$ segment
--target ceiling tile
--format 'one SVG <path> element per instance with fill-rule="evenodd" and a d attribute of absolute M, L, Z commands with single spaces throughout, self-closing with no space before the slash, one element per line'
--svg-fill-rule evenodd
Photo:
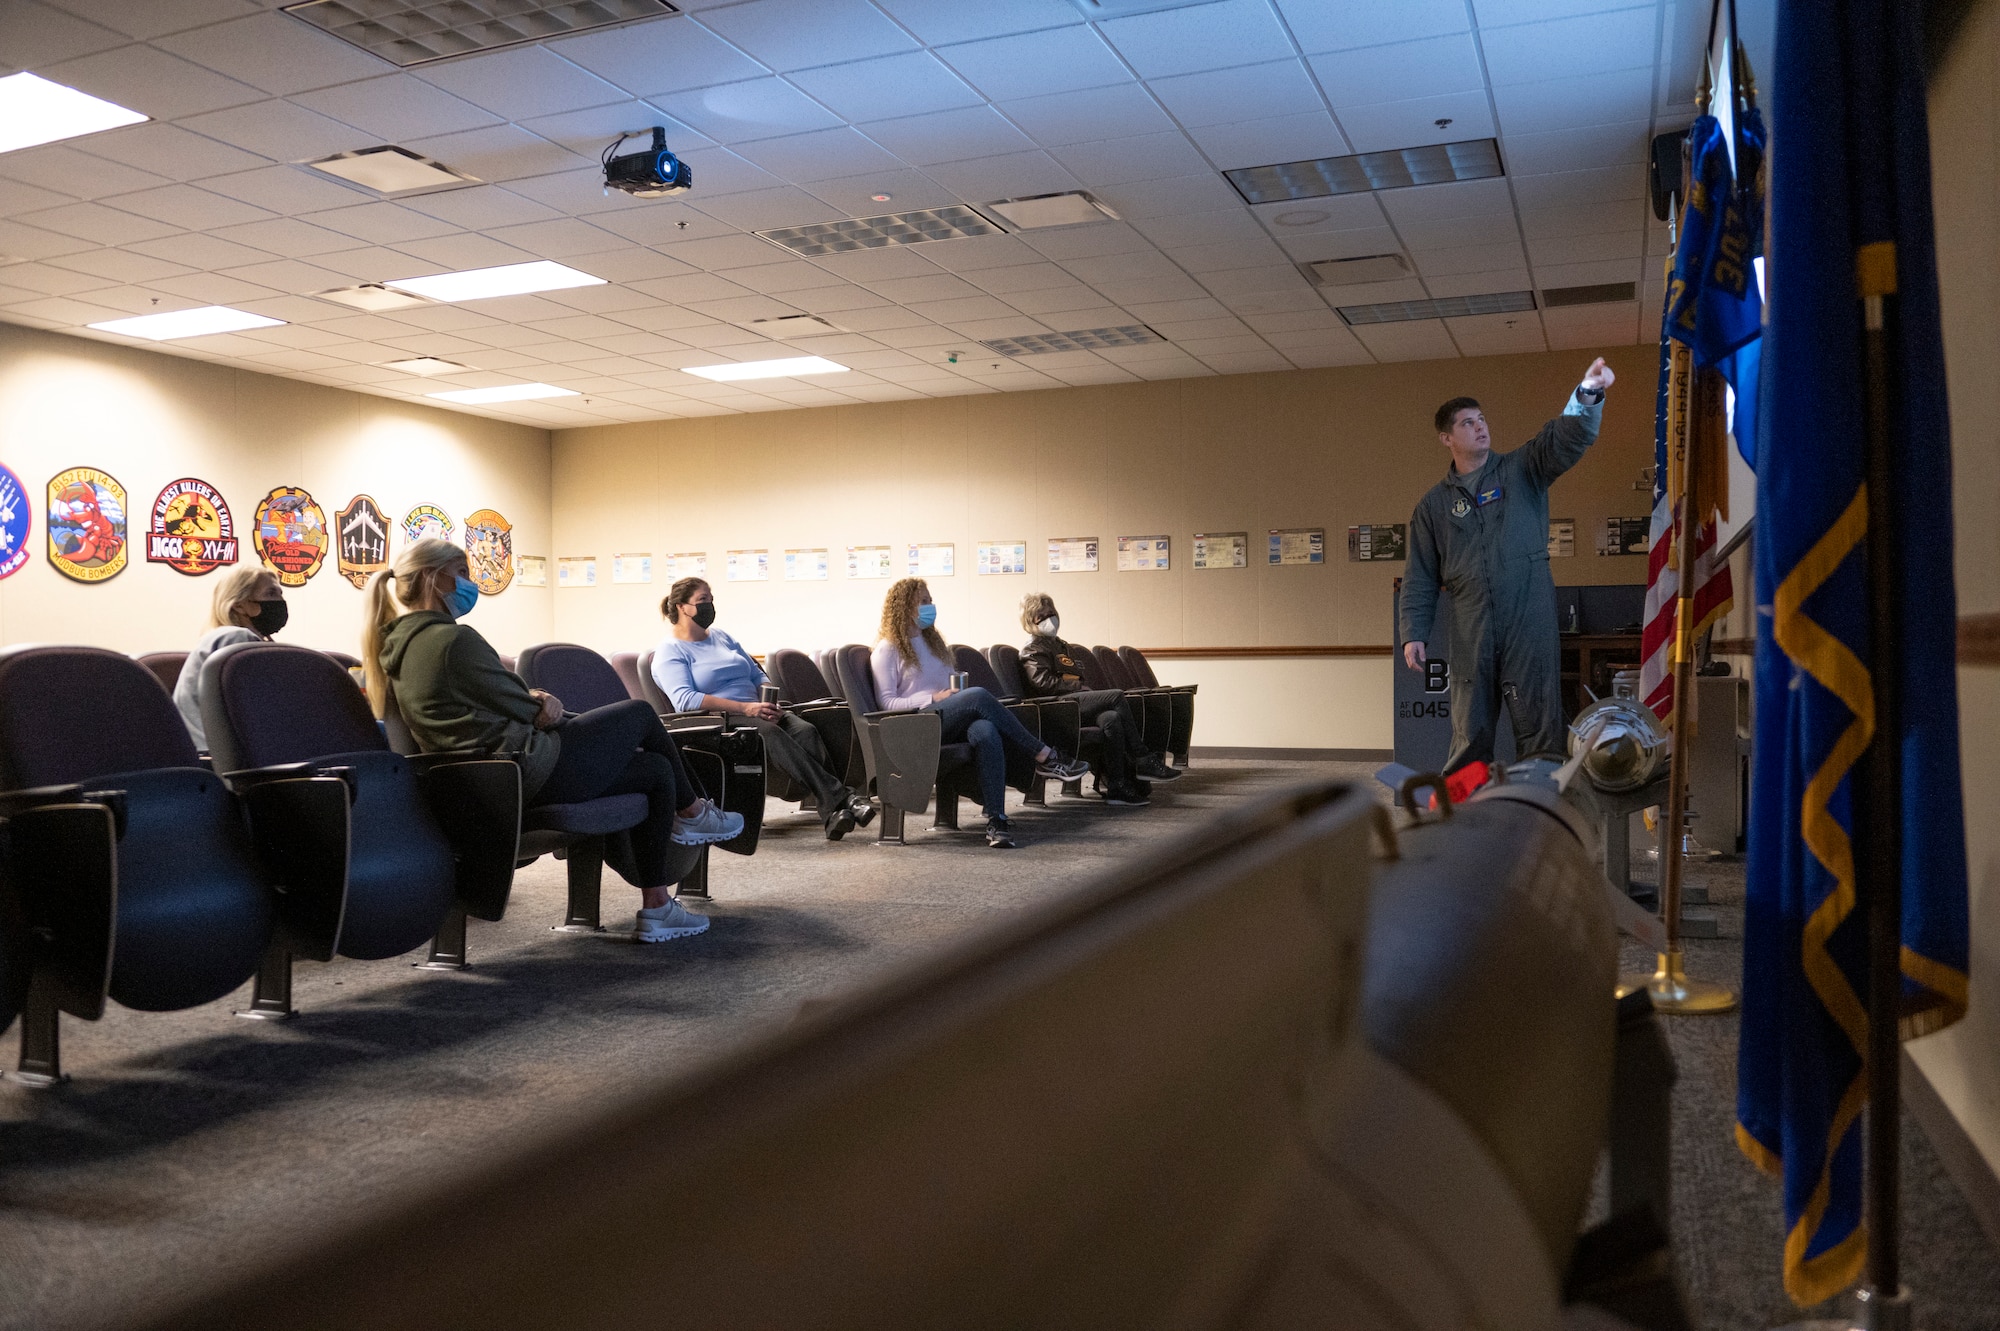
<path fill-rule="evenodd" d="M 1530 289 L 1535 285 L 1525 266 L 1492 271 L 1432 275 L 1425 277 L 1423 285 L 1433 298 L 1512 292 Z"/>
<path fill-rule="evenodd" d="M 618 148 L 621 153 L 635 152 L 649 146 L 652 127 L 664 129 L 669 149 L 682 156 L 696 149 L 715 146 L 713 141 L 644 101 L 622 100 L 614 103 L 521 120 L 519 127 L 593 162 L 622 135 L 632 136 Z"/>
<path fill-rule="evenodd" d="M 399 250 L 371 245 L 313 255 L 313 265 L 334 272 L 358 282 L 377 282 L 425 275 L 439 271 L 439 266 Z"/>
<path fill-rule="evenodd" d="M 668 203 L 635 201 L 634 206 L 613 211 L 592 213 L 586 218 L 590 223 L 625 239 L 644 245 L 656 245 L 723 235 L 731 230 L 715 219 L 690 207 Z"/>
<path fill-rule="evenodd" d="M 1177 179 L 1136 182 L 1107 187 L 1096 193 L 1126 220 L 1190 214 L 1242 206 L 1242 199 L 1218 174 L 1205 173 Z"/>
<path fill-rule="evenodd" d="M 698 21 L 741 50 L 775 70 L 785 71 L 912 50 L 918 43 L 866 0 L 752 0 L 748 3 L 702 13 Z"/>
<path fill-rule="evenodd" d="M 1077 286 L 1077 281 L 1065 269 L 1052 263 L 1028 263 L 988 269 L 974 270 L 965 279 L 974 286 L 989 294 L 1005 297 L 1024 291 Z"/>
<path fill-rule="evenodd" d="M 843 216 L 857 217 L 880 215 L 886 211 L 906 211 L 947 206 L 959 202 L 957 196 L 922 173 L 907 169 L 890 171 L 876 171 L 841 179 L 818 181 L 805 186 L 808 192 L 827 203 Z M 876 198 L 880 194 L 890 195 L 887 200 Z"/>
<path fill-rule="evenodd" d="M 622 26 L 615 29 L 548 42 L 546 49 L 607 79 L 640 97 L 756 78 L 769 70 L 698 24 L 681 19 L 667 19 Z"/>
<path fill-rule="evenodd" d="M 1034 144 L 990 107 L 976 107 L 905 118 L 878 121 L 860 126 L 861 131 L 897 157 L 919 166 L 1033 149 Z"/>
<path fill-rule="evenodd" d="M 374 197 L 306 168 L 294 165 L 276 165 L 202 180 L 202 188 L 278 213 L 295 214 L 351 205 Z"/>
<path fill-rule="evenodd" d="M 1657 6 L 1649 4 L 1639 8 L 1525 25 L 1482 29 L 1480 41 L 1489 77 L 1494 86 L 1571 78 L 1641 66 L 1650 73 L 1655 62 Z M 1559 61 L 1551 60 L 1551 52 L 1561 52 Z"/>
<path fill-rule="evenodd" d="M 1026 313 L 1047 316 L 1053 321 L 1073 327 L 1079 326 L 1075 321 L 1055 317 L 1068 312 L 1101 306 L 1104 299 L 1099 293 L 1080 283 L 1066 286 L 1037 289 L 1010 293 L 1004 297 L 1004 302 L 1013 309 Z"/>
<path fill-rule="evenodd" d="M 671 245 L 664 251 L 671 257 L 697 268 L 711 272 L 764 264 L 784 255 L 785 251 L 753 236 L 736 234 Z"/>
<path fill-rule="evenodd" d="M 468 229 L 477 229 L 551 219 L 558 215 L 555 210 L 512 191 L 494 186 L 476 186 L 464 189 L 446 191 L 402 200 L 405 206 Z"/>
<path fill-rule="evenodd" d="M 231 78 L 279 96 L 383 74 L 393 67 L 383 60 L 278 12 L 266 12 L 158 39 L 155 45 Z"/>
<path fill-rule="evenodd" d="M 1083 16 L 1065 0 L 982 0 L 974 5 L 963 0 L 877 0 L 878 4 L 925 43 L 933 46 L 1055 27 L 1077 25 Z"/>
<path fill-rule="evenodd" d="M 368 145 L 368 134 L 332 118 L 287 101 L 273 100 L 228 109 L 182 120 L 183 127 L 273 160 L 289 162 L 304 161 Z"/>
<path fill-rule="evenodd" d="M 1501 142 L 1501 156 L 1509 171 L 1522 174 L 1569 171 L 1585 166 L 1646 163 L 1652 128 L 1648 119 L 1636 118 L 1625 122 L 1528 134 L 1509 133 Z"/>
<path fill-rule="evenodd" d="M 88 198 L 133 192 L 170 183 L 170 178 L 144 170 L 104 160 L 61 144 L 53 144 L 0 155 L 0 175 L 70 196 Z"/>
<path fill-rule="evenodd" d="M 268 164 L 264 158 L 167 123 L 151 122 L 78 139 L 75 146 L 95 156 L 184 181 L 251 169 Z"/>
<path fill-rule="evenodd" d="M 773 263 L 729 269 L 729 279 L 761 294 L 781 294 L 807 291 L 812 289 L 847 285 L 847 280 L 805 261 L 781 259 Z"/>
<path fill-rule="evenodd" d="M 1143 77 L 1152 78 L 1285 58 L 1294 54 L 1293 45 L 1266 0 L 1224 0 L 1099 22 L 1106 37 Z"/>
<path fill-rule="evenodd" d="M 1446 319 L 1447 328 L 1464 356 L 1478 356 L 1531 353 L 1546 350 L 1546 344 L 1539 318 L 1533 310 L 1518 313 L 1471 316 Z"/>
<path fill-rule="evenodd" d="M 231 270 L 218 275 L 256 284 L 273 290 L 300 294 L 340 287 L 346 284 L 346 275 L 333 270 L 291 259 L 282 259 Z"/>
<path fill-rule="evenodd" d="M 1379 362 L 1458 358 L 1458 350 L 1441 320 L 1422 320 L 1386 324 L 1364 325 L 1350 330 Z"/>
<path fill-rule="evenodd" d="M 1492 94 L 1503 131 L 1511 136 L 1646 119 L 1651 106 L 1653 71 L 1647 67 L 1546 82 L 1495 87 Z"/>
<path fill-rule="evenodd" d="M 253 0 L 152 0 L 136 5 L 127 0 L 51 0 L 54 4 L 81 17 L 136 38 L 145 39 L 238 17 L 256 11 L 260 6 Z"/>
<path fill-rule="evenodd" d="M 392 244 L 401 240 L 450 234 L 455 227 L 434 217 L 388 202 L 373 202 L 313 213 L 310 218 L 313 223 L 364 240 L 379 244 Z"/>
<path fill-rule="evenodd" d="M 1036 141 L 1047 146 L 1167 131 L 1175 126 L 1141 84 L 1129 82 L 1003 102 L 998 109 Z"/>
<path fill-rule="evenodd" d="M 1161 249 L 1223 243 L 1256 243 L 1266 239 L 1266 233 L 1254 218 L 1244 209 L 1230 209 L 1175 218 L 1145 219 L 1134 223 L 1134 228 Z"/>
<path fill-rule="evenodd" d="M 842 121 L 791 85 L 772 76 L 760 79 L 659 96 L 653 99 L 662 109 L 717 142 L 727 144 L 838 126 Z"/>
<path fill-rule="evenodd" d="M 37 70 L 45 77 L 158 119 L 175 118 L 257 101 L 263 98 L 261 91 L 149 46 L 131 45 L 90 55 Z"/>
<path fill-rule="evenodd" d="M 1323 100 L 1301 61 L 1290 59 L 1222 70 L 1152 80 L 1148 85 L 1180 123 L 1189 127 L 1236 122 L 1325 110 Z"/>
<path fill-rule="evenodd" d="M 1467 31 L 1470 25 L 1464 0 L 1398 0 L 1393 4 L 1328 3 L 1324 0 L 1275 0 L 1278 8 L 1302 51 L 1311 53 L 1385 44 Z"/>
<path fill-rule="evenodd" d="M 1342 108 L 1335 114 L 1355 152 L 1368 152 L 1488 137 L 1495 133 L 1487 95 L 1483 92 L 1470 92 Z M 1445 126 L 1435 124 L 1440 118 L 1449 121 Z"/>
<path fill-rule="evenodd" d="M 1316 262 L 1328 259 L 1340 259 L 1399 253 L 1404 247 L 1400 236 L 1392 229 L 1385 226 L 1313 232 L 1297 235 L 1280 235 L 1276 237 L 1288 256 L 1300 262 Z"/>
<path fill-rule="evenodd" d="M 1308 61 L 1336 111 L 1344 107 L 1464 92 L 1484 92 L 1485 84 L 1478 51 L 1470 34 L 1457 34 L 1404 43 L 1313 56 Z"/>
<path fill-rule="evenodd" d="M 295 95 L 289 101 L 359 128 L 383 142 L 422 138 L 496 123 L 500 118 L 411 74 L 397 73 Z"/>
<path fill-rule="evenodd" d="M 1519 243 L 1520 230 L 1511 210 L 1432 220 L 1398 222 L 1397 230 L 1411 250 L 1431 250 L 1474 245 Z"/>
<path fill-rule="evenodd" d="M 925 173 L 969 201 L 980 202 L 1078 189 L 1080 183 L 1049 155 L 1039 150 L 928 166 Z"/>
<path fill-rule="evenodd" d="M 418 76 L 425 81 L 511 121 L 627 101 L 626 90 L 537 45 L 526 45 L 457 59 L 422 68 Z"/>
<path fill-rule="evenodd" d="M 0 217 L 11 216 L 75 201 L 74 197 L 20 181 L 0 179 Z"/>
<path fill-rule="evenodd" d="M 745 232 L 841 219 L 841 210 L 802 190 L 789 185 L 772 189 L 741 192 L 703 201 L 701 211 L 726 224 Z"/>
<path fill-rule="evenodd" d="M 1207 166 L 1202 158 L 1181 133 L 1174 132 L 1074 145 L 1051 149 L 1049 153 L 1082 182 L 1093 187 L 1195 174 Z"/>
<path fill-rule="evenodd" d="M 23 215 L 18 219 L 20 223 L 103 245 L 117 245 L 169 235 L 184 228 L 133 215 L 95 203 L 75 203 Z M 22 257 L 46 257 L 26 253 L 7 245 L 4 239 L 0 239 L 0 251 Z"/>
<path fill-rule="evenodd" d="M 907 307 L 919 302 L 971 297 L 984 294 L 971 284 L 950 274 L 939 273 L 932 275 L 902 278 L 880 279 L 866 283 L 869 289 L 886 298 Z"/>
<path fill-rule="evenodd" d="M 1068 27 L 948 46 L 938 49 L 937 54 L 984 94 L 996 100 L 1024 98 L 1131 81 L 1131 73 L 1090 27 Z"/>
<path fill-rule="evenodd" d="M 850 122 L 892 118 L 977 105 L 983 98 L 929 53 L 919 51 L 792 73 L 790 81 Z"/>
<path fill-rule="evenodd" d="M 190 233 L 130 244 L 125 249 L 198 269 L 213 271 L 269 259 L 270 251 L 216 236 Z M 0 242 L 0 250 L 5 248 L 4 242 Z"/>
<path fill-rule="evenodd" d="M 434 137 L 406 139 L 401 145 L 484 182 L 505 182 L 579 169 L 597 170 L 587 157 L 569 151 L 509 123 Z"/>
<path fill-rule="evenodd" d="M 1516 175 L 1513 180 L 1514 195 L 1524 211 L 1545 210 L 1588 204 L 1648 198 L 1647 172 L 1643 166 L 1635 164 L 1532 175 Z"/>
<path fill-rule="evenodd" d="M 1641 258 L 1645 251 L 1645 232 L 1635 227 L 1625 231 L 1579 235 L 1548 239 L 1532 239 L 1527 243 L 1530 262 L 1538 266 L 1563 263 Z"/>
<path fill-rule="evenodd" d="M 1483 28 L 1497 28 L 1517 24 L 1539 22 L 1565 17 L 1634 7 L 1635 0 L 1473 0 L 1476 21 Z M 1647 10 L 1655 7 L 1649 0 L 1638 0 Z M 1704 5 L 1701 12 L 1705 18 L 1709 10 Z"/>
<path fill-rule="evenodd" d="M 73 15 L 29 0 L 12 0 L 0 7 L 0 60 L 17 69 L 43 69 L 66 60 L 125 45 L 127 36 Z"/>
<path fill-rule="evenodd" d="M 25 301 L 35 295 L 65 295 L 102 288 L 115 283 L 150 279 L 129 278 L 106 274 L 95 270 L 97 265 L 73 268 L 59 265 L 53 257 L 46 263 L 25 262 L 10 264 L 0 271 L 9 290 L 28 293 L 17 298 Z M 65 259 L 76 258 L 88 261 L 94 256 L 114 256 L 124 252 L 116 250 L 91 249 L 74 256 L 57 256 Z M 160 277 L 177 275 L 163 272 Z"/>
<path fill-rule="evenodd" d="M 1190 131 L 1190 135 L 1219 170 L 1346 155 L 1350 149 L 1331 116 L 1324 109 L 1304 114 L 1201 127 Z"/>
<path fill-rule="evenodd" d="M 485 233 L 491 239 L 527 252 L 537 258 L 556 259 L 603 251 L 616 243 L 616 238 L 595 226 L 574 218 L 559 218 L 551 220 L 487 229 Z"/>
<path fill-rule="evenodd" d="M 1650 206 L 1636 201 L 1614 201 L 1609 203 L 1583 204 L 1546 210 L 1522 210 L 1521 218 L 1524 234 L 1533 239 L 1547 239 L 1612 231 L 1630 230 L 1637 234 L 1643 230 L 1645 221 L 1650 218 Z"/>
<path fill-rule="evenodd" d="M 900 161 L 851 127 L 841 127 L 743 144 L 739 156 L 782 179 L 803 183 L 835 178 L 878 174 L 903 169 Z"/>
<path fill-rule="evenodd" d="M 1523 266 L 1525 261 L 1521 244 L 1517 239 L 1502 242 L 1480 244 L 1442 249 L 1413 251 L 1410 255 L 1420 275 L 1426 278 Z"/>
<path fill-rule="evenodd" d="M 1380 195 L 1364 193 L 1253 206 L 1247 211 L 1260 223 L 1281 239 L 1334 231 L 1387 226 L 1387 219 L 1378 199 L 1392 197 L 1406 191 L 1390 191 Z"/>
<path fill-rule="evenodd" d="M 353 248 L 353 237 L 292 218 L 279 218 L 231 227 L 210 233 L 221 239 L 235 241 L 273 254 L 292 255 L 309 255 Z"/>
<path fill-rule="evenodd" d="M 202 230 L 272 217 L 272 212 L 190 185 L 171 185 L 133 194 L 116 196 L 103 202 L 120 210 L 167 223 L 184 230 Z"/>
<path fill-rule="evenodd" d="M 1287 256 L 1269 237 L 1260 237 L 1249 241 L 1233 240 L 1225 243 L 1180 247 L 1168 251 L 1169 256 L 1189 272 L 1199 274 L 1264 265 L 1276 265 L 1287 263 Z"/>

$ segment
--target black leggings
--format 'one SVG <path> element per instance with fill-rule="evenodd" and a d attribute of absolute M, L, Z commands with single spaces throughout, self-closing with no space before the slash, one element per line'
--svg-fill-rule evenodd
<path fill-rule="evenodd" d="M 629 832 L 639 887 L 664 886 L 672 880 L 666 868 L 675 814 L 704 794 L 684 765 L 676 744 L 650 706 L 642 700 L 627 700 L 563 718 L 554 731 L 560 739 L 559 759 L 547 779 L 528 801 L 531 806 L 580 803 L 610 795 L 643 794 L 648 798 L 648 817 Z"/>

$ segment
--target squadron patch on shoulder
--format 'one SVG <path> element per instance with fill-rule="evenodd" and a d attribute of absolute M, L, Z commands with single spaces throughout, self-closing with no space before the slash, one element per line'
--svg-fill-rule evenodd
<path fill-rule="evenodd" d="M 126 491 L 111 475 L 91 467 L 75 467 L 59 473 L 49 481 L 47 522 L 50 561 L 58 571 L 75 580 L 92 583 L 106 581 L 128 565 Z"/>
<path fill-rule="evenodd" d="M 465 543 L 471 577 L 484 596 L 497 595 L 509 586 L 514 576 L 511 524 L 494 509 L 480 509 L 465 519 Z"/>
<path fill-rule="evenodd" d="M 411 509 L 405 517 L 402 524 L 407 539 L 413 542 L 427 537 L 451 541 L 455 524 L 449 514 L 440 507 L 429 504 L 419 504 Z"/>
<path fill-rule="evenodd" d="M 30 556 L 29 538 L 32 519 L 32 507 L 26 490 L 18 476 L 4 465 L 0 465 L 0 580 L 24 567 Z"/>
<path fill-rule="evenodd" d="M 1460 496 L 1456 497 L 1451 509 L 1452 515 L 1457 518 L 1462 518 L 1470 512 L 1471 506 L 1461 494 Z"/>
<path fill-rule="evenodd" d="M 387 566 L 389 536 L 386 518 L 370 495 L 362 494 L 353 497 L 336 518 L 338 539 L 337 572 L 357 589 L 363 588 L 370 577 Z"/>
<path fill-rule="evenodd" d="M 269 493 L 256 510 L 253 543 L 263 563 L 277 575 L 282 586 L 302 587 L 321 569 L 329 543 L 324 512 L 307 490 L 296 487 L 278 487 Z"/>
<path fill-rule="evenodd" d="M 187 576 L 201 576 L 239 560 L 239 543 L 234 534 L 232 514 L 217 489 L 200 479 L 182 478 L 165 485 L 152 506 L 148 532 L 147 561 L 162 563 Z"/>

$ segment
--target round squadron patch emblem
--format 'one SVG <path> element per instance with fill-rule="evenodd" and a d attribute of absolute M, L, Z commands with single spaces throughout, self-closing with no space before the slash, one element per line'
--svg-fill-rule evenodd
<path fill-rule="evenodd" d="M 25 489 L 18 476 L 4 465 L 0 465 L 0 580 L 11 575 L 25 565 L 30 555 L 29 539 L 32 516 L 32 507 Z"/>
<path fill-rule="evenodd" d="M 181 478 L 163 488 L 152 507 L 148 531 L 147 561 L 163 563 L 187 576 L 201 576 L 239 560 L 239 543 L 234 534 L 232 514 L 216 488 L 195 478 Z"/>
<path fill-rule="evenodd" d="M 454 521 L 447 512 L 438 506 L 427 504 L 420 504 L 409 511 L 402 524 L 407 539 L 413 542 L 424 538 L 453 539 Z"/>
<path fill-rule="evenodd" d="M 363 588 L 370 577 L 387 566 L 389 538 L 387 520 L 372 496 L 355 495 L 337 517 L 338 548 L 337 567 L 339 574 L 358 589 Z"/>
<path fill-rule="evenodd" d="M 320 569 L 330 544 L 324 512 L 308 492 L 299 487 L 279 487 L 270 492 L 257 508 L 253 543 L 264 565 L 276 573 L 282 586 L 303 587 Z"/>
<path fill-rule="evenodd" d="M 513 577 L 513 555 L 510 523 L 495 510 L 481 509 L 468 516 L 465 522 L 465 541 L 471 576 L 483 595 L 497 595 L 509 586 Z"/>
<path fill-rule="evenodd" d="M 1455 499 L 1451 510 L 1453 517 L 1462 518 L 1469 513 L 1471 506 L 1462 495 Z"/>
<path fill-rule="evenodd" d="M 76 467 L 57 474 L 48 484 L 48 534 L 50 561 L 61 573 L 75 580 L 92 583 L 105 581 L 121 572 L 128 562 L 126 491 L 114 478 L 96 468 Z"/>

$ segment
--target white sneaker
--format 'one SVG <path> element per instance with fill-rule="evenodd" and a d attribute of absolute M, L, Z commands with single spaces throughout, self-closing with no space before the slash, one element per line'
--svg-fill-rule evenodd
<path fill-rule="evenodd" d="M 709 928 L 710 918 L 687 911 L 677 900 L 670 900 L 666 905 L 656 908 L 643 908 L 637 911 L 633 938 L 636 943 L 654 943 L 701 934 Z"/>
<path fill-rule="evenodd" d="M 691 818 L 675 817 L 671 840 L 682 845 L 699 845 L 732 840 L 744 830 L 743 815 L 718 809 L 706 798 L 697 802 L 695 815 Z"/>

